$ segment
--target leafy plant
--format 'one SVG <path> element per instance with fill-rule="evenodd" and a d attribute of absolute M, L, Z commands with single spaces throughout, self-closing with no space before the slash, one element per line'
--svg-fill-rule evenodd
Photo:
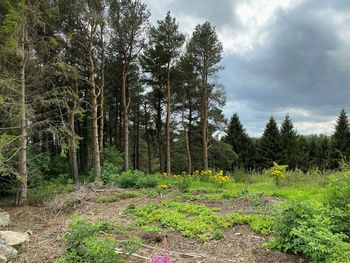
<path fill-rule="evenodd" d="M 55 263 L 88 263 L 92 262 L 101 263 L 120 263 L 124 261 L 121 256 L 114 251 L 117 243 L 115 239 L 111 237 L 100 238 L 100 234 L 112 231 L 114 227 L 106 222 L 102 221 L 93 222 L 89 222 L 84 218 L 80 216 L 73 216 L 72 222 L 69 226 L 69 230 L 66 234 L 64 238 L 68 246 L 65 255 L 61 258 L 55 261 Z"/>
<path fill-rule="evenodd" d="M 270 168 L 269 171 L 270 176 L 274 179 L 276 185 L 279 186 L 282 179 L 283 180 L 285 178 L 286 174 L 286 170 L 288 167 L 288 165 L 280 165 L 276 162 L 273 162 L 273 167 Z"/>
<path fill-rule="evenodd" d="M 310 259 L 310 262 L 349 262 L 350 254 L 350 244 L 343 242 L 344 235 L 340 234 L 334 234 L 332 231 L 332 227 L 331 220 L 323 215 L 320 211 L 310 206 L 300 202 L 291 202 L 283 207 L 275 225 L 274 231 L 277 236 L 272 241 L 267 244 L 268 247 L 278 249 L 284 251 L 290 251 L 296 253 L 302 253 Z"/>
<path fill-rule="evenodd" d="M 131 191 L 125 191 L 127 192 L 123 192 L 110 195 L 102 196 L 97 197 L 95 200 L 98 203 L 105 203 L 114 202 L 122 200 L 132 198 L 141 196 L 140 195 L 140 193 Z"/>

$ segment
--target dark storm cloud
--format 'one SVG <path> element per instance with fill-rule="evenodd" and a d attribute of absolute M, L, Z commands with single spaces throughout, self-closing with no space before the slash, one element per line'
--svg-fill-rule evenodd
<path fill-rule="evenodd" d="M 258 26 L 254 30 L 249 23 L 245 24 L 239 16 L 238 9 L 242 3 L 252 7 L 262 3 L 255 0 L 222 0 L 218 1 L 210 0 L 147 0 L 155 19 L 163 18 L 167 10 L 171 11 L 186 32 L 190 32 L 195 24 L 207 20 L 214 24 L 224 43 L 225 54 L 222 63 L 225 69 L 220 75 L 221 82 L 225 85 L 228 96 L 228 103 L 224 111 L 228 119 L 233 112 L 237 112 L 250 134 L 255 135 L 261 133 L 268 118 L 273 114 L 280 122 L 285 114 L 289 113 L 300 131 L 304 133 L 331 133 L 333 128 L 330 122 L 334 120 L 342 107 L 348 109 L 350 96 L 350 0 L 309 0 L 291 1 L 292 5 L 285 9 L 281 7 L 276 9 L 266 24 Z M 251 49 L 240 52 L 239 40 Z M 279 4 L 279 1 L 266 1 L 266 4 Z M 247 35 L 248 38 L 235 37 L 240 34 Z M 233 49 L 231 45 L 237 45 Z"/>
<path fill-rule="evenodd" d="M 224 73 L 225 82 L 235 84 L 228 84 L 232 101 L 245 101 L 251 112 L 254 116 L 241 116 L 251 122 L 265 123 L 268 116 L 274 115 L 281 119 L 283 114 L 290 113 L 295 122 L 315 122 L 315 128 L 318 123 L 326 122 L 335 117 L 341 108 L 349 105 L 350 91 L 350 69 L 348 60 L 350 52 L 348 44 L 340 37 L 338 20 L 342 17 L 334 17 L 350 9 L 350 1 L 336 1 L 333 6 L 327 0 L 323 6 L 321 1 L 310 1 L 286 12 L 280 10 L 273 24 L 268 25 L 266 38 L 263 44 L 259 46 L 255 46 L 248 58 L 233 55 L 225 58 L 226 69 Z M 262 132 L 263 125 L 259 131 L 247 128 L 252 133 Z M 312 126 L 303 132 L 313 132 Z M 345 20 L 346 25 L 350 30 L 350 22 Z M 266 119 L 261 121 L 262 114 Z M 331 130 L 325 130 L 326 134 Z"/>

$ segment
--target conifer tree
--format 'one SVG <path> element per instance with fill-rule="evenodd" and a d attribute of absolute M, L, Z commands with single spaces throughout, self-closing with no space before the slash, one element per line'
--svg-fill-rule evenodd
<path fill-rule="evenodd" d="M 219 40 L 215 28 L 208 22 L 197 25 L 192 35 L 192 37 L 188 45 L 188 51 L 194 59 L 195 61 L 194 65 L 200 77 L 201 81 L 201 122 L 202 136 L 203 168 L 208 170 L 208 153 L 209 127 L 208 123 L 209 115 L 209 105 L 210 97 L 213 92 L 213 88 L 214 86 L 209 83 L 209 78 L 216 74 L 221 69 L 218 65 L 222 58 L 223 47 L 221 42 Z"/>
<path fill-rule="evenodd" d="M 337 119 L 337 120 L 334 133 L 331 139 L 332 150 L 331 153 L 331 168 L 337 168 L 339 163 L 343 157 L 347 159 L 350 155 L 350 126 L 348 117 L 346 112 L 345 109 L 342 109 Z"/>
<path fill-rule="evenodd" d="M 237 113 L 235 113 L 232 117 L 229 123 L 226 137 L 225 138 L 225 142 L 231 145 L 233 149 L 233 150 L 238 156 L 237 162 L 233 165 L 236 165 L 242 168 L 247 161 L 250 142 L 251 144 L 250 139 L 248 135 L 242 125 L 239 118 Z"/>
<path fill-rule="evenodd" d="M 271 116 L 267 124 L 266 125 L 264 132 L 260 140 L 259 151 L 261 166 L 263 168 L 268 168 L 272 166 L 273 162 L 278 162 L 280 158 L 280 135 L 278 127 L 276 122 L 274 118 Z"/>
<path fill-rule="evenodd" d="M 281 151 L 280 162 L 283 164 L 287 164 L 290 168 L 294 169 L 296 167 L 298 154 L 298 147 L 297 142 L 298 136 L 291 119 L 290 119 L 289 115 L 286 115 L 281 127 L 280 135 Z"/>

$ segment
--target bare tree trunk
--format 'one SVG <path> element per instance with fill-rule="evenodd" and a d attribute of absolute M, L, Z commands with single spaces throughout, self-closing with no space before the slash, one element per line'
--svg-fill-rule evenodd
<path fill-rule="evenodd" d="M 26 65 L 25 51 L 26 31 L 24 24 L 22 27 L 21 46 L 21 61 L 20 82 L 21 86 L 20 99 L 20 122 L 19 153 L 18 177 L 19 185 L 19 190 L 16 202 L 17 205 L 23 205 L 27 204 L 27 158 L 26 153 L 27 144 L 26 111 L 26 82 L 25 84 L 26 75 L 25 71 Z"/>
<path fill-rule="evenodd" d="M 184 131 L 184 136 L 186 147 L 187 156 L 188 162 L 188 174 L 192 174 L 192 160 L 190 148 L 190 145 L 188 131 L 188 126 L 185 122 L 185 99 L 183 100 L 182 115 L 182 123 Z M 186 98 L 186 93 L 185 96 Z"/>
<path fill-rule="evenodd" d="M 104 133 L 104 95 L 105 75 L 105 53 L 104 38 L 103 33 L 104 35 L 104 27 L 102 23 L 101 28 L 100 36 L 102 48 L 101 53 L 101 61 L 100 72 L 101 76 L 100 83 L 99 106 L 99 130 L 98 135 L 99 143 L 100 159 L 103 160 L 103 153 Z"/>
<path fill-rule="evenodd" d="M 73 94 L 73 101 L 69 116 L 69 122 L 71 133 L 69 136 L 68 146 L 69 150 L 69 156 L 73 181 L 76 186 L 79 185 L 79 175 L 77 157 L 77 152 L 76 148 L 77 148 L 76 138 L 75 127 L 75 113 L 77 108 L 78 90 L 78 84 L 76 79 L 74 84 L 75 86 Z"/>
<path fill-rule="evenodd" d="M 88 70 L 90 83 L 91 93 L 91 110 L 92 132 L 92 142 L 94 162 L 95 172 L 95 181 L 99 183 L 101 182 L 101 173 L 100 158 L 98 128 L 98 114 L 97 95 L 95 79 L 95 68 L 93 56 L 93 36 L 96 30 L 96 25 L 93 25 L 90 32 L 88 50 Z"/>
<path fill-rule="evenodd" d="M 136 129 L 136 169 L 140 170 L 140 106 L 142 105 L 138 104 L 137 111 Z"/>
<path fill-rule="evenodd" d="M 157 132 L 158 150 L 159 162 L 160 168 L 160 170 L 161 174 L 164 170 L 163 167 L 163 155 L 162 130 L 162 112 L 161 101 L 161 97 L 159 94 L 158 98 L 157 113 L 157 120 L 156 125 Z"/>
<path fill-rule="evenodd" d="M 151 174 L 152 172 L 151 152 L 151 146 L 149 132 L 149 127 L 148 129 L 149 121 L 149 116 L 147 110 L 147 106 L 145 102 L 144 108 L 145 124 L 145 134 L 147 146 L 147 150 L 148 168 L 148 173 Z"/>
<path fill-rule="evenodd" d="M 167 68 L 167 85 L 166 112 L 167 112 L 166 119 L 166 156 L 167 166 L 166 164 L 167 174 L 169 176 L 171 176 L 171 134 L 170 130 L 171 106 L 171 96 L 170 77 L 170 63 L 168 63 Z"/>
<path fill-rule="evenodd" d="M 207 76 L 206 74 L 203 80 L 203 85 L 202 104 L 202 135 L 203 153 L 203 169 L 206 170 L 208 169 L 208 100 L 207 81 Z"/>
<path fill-rule="evenodd" d="M 124 136 L 124 169 L 126 172 L 129 168 L 129 117 L 128 119 L 129 104 L 130 100 L 128 101 L 126 82 L 127 77 L 127 73 L 125 69 L 126 65 L 122 66 L 124 67 L 122 77 L 122 96 L 123 112 L 123 116 Z"/>

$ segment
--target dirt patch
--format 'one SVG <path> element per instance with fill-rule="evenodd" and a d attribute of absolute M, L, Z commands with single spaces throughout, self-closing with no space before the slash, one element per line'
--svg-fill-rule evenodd
<path fill-rule="evenodd" d="M 218 240 L 213 240 L 205 243 L 201 243 L 189 238 L 184 238 L 176 232 L 167 234 L 166 243 L 165 245 L 164 239 L 161 241 L 148 243 L 149 247 L 145 248 L 138 252 L 138 255 L 145 257 L 149 257 L 158 253 L 160 255 L 166 247 L 169 252 L 170 250 L 171 262 L 188 263 L 198 262 L 209 263 L 224 263 L 233 262 L 248 263 L 257 262 L 255 263 L 269 262 L 292 263 L 303 262 L 301 257 L 294 255 L 269 250 L 263 247 L 263 243 L 267 240 L 263 237 L 257 236 L 252 232 L 248 226 L 244 225 L 240 225 L 224 231 L 225 238 Z M 137 263 L 146 262 L 145 260 L 135 257 L 131 257 L 128 262 L 130 263 L 134 262 Z"/>
<path fill-rule="evenodd" d="M 95 198 L 100 195 L 105 195 L 124 190 L 118 189 L 103 189 L 99 192 L 86 190 L 61 196 L 40 206 L 16 207 L 7 207 L 3 209 L 11 214 L 11 220 L 10 230 L 22 231 L 31 230 L 32 234 L 27 251 L 21 254 L 16 263 L 41 263 L 52 262 L 64 252 L 65 248 L 62 238 L 68 227 L 72 214 L 77 213 L 91 220 L 103 219 L 123 225 L 129 225 L 132 219 L 123 214 L 130 204 L 141 205 L 159 202 L 163 200 L 175 197 L 176 193 L 154 199 L 144 198 L 133 198 L 111 203 L 94 203 Z M 143 241 L 144 246 L 136 253 L 140 256 L 147 258 L 160 253 L 165 247 L 170 251 L 172 262 L 179 262 L 183 263 L 192 262 L 214 263 L 223 262 L 233 262 L 237 259 L 239 263 L 252 262 L 300 262 L 301 258 L 296 256 L 268 250 L 263 247 L 264 238 L 256 235 L 247 225 L 240 225 L 223 231 L 224 235 L 223 239 L 201 243 L 195 240 L 183 237 L 177 232 L 171 232 L 166 235 L 155 233 L 148 233 L 137 230 L 124 232 L 115 236 L 118 240 L 125 239 L 131 236 L 139 236 Z M 220 213 L 224 213 L 240 210 L 248 213 L 255 208 L 251 206 L 249 199 L 242 198 L 228 200 L 214 201 L 205 200 L 200 202 L 212 208 L 220 208 Z M 130 257 L 127 262 L 132 263 L 140 263 L 149 262 L 149 260 L 134 257 Z"/>

